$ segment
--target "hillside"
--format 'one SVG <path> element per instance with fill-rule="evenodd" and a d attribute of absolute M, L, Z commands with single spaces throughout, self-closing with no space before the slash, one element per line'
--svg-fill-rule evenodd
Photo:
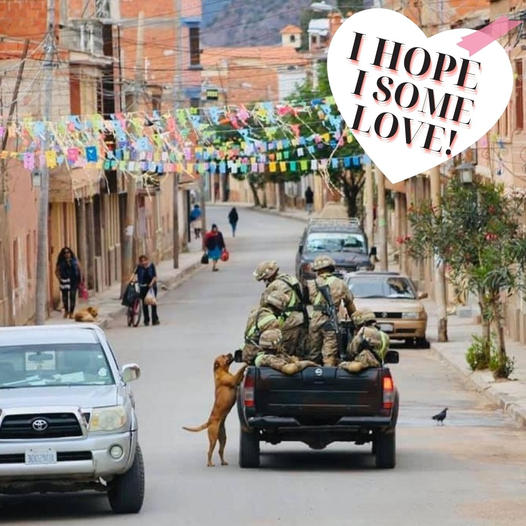
<path fill-rule="evenodd" d="M 203 21 L 202 42 L 203 46 L 271 45 L 280 43 L 281 39 L 279 31 L 287 24 L 300 25 L 302 11 L 311 4 L 312 0 L 203 0 Z"/>

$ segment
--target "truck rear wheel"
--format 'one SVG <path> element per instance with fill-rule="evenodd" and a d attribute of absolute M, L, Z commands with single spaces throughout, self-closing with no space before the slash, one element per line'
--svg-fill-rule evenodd
<path fill-rule="evenodd" d="M 139 445 L 137 444 L 134 461 L 129 470 L 125 473 L 116 477 L 110 484 L 108 492 L 108 498 L 113 512 L 120 514 L 137 513 L 141 510 L 144 498 L 145 480 L 143 456 Z"/>
<path fill-rule="evenodd" d="M 395 467 L 396 461 L 396 437 L 395 428 L 386 432 L 379 432 L 376 437 L 374 442 L 373 449 L 375 455 L 376 467 L 382 469 L 390 469 Z"/>
<path fill-rule="evenodd" d="M 239 466 L 242 468 L 257 468 L 260 464 L 260 452 L 259 437 L 257 432 L 246 432 L 241 429 L 240 432 L 239 461 Z"/>

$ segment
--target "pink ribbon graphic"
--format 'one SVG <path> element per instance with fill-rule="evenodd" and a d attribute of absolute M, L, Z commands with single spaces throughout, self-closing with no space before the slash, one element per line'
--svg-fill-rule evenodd
<path fill-rule="evenodd" d="M 458 45 L 468 51 L 470 56 L 471 56 L 502 36 L 506 34 L 522 22 L 515 20 L 510 20 L 507 16 L 503 15 L 491 23 L 480 30 L 478 30 L 473 33 L 462 38 Z"/>

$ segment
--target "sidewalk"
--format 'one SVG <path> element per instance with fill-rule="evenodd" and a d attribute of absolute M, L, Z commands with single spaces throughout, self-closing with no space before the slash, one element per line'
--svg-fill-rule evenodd
<path fill-rule="evenodd" d="M 158 294 L 160 298 L 166 291 L 177 287 L 181 284 L 191 275 L 201 267 L 200 261 L 202 254 L 200 243 L 193 242 L 190 246 L 190 251 L 186 253 L 181 253 L 179 257 L 179 269 L 173 269 L 173 260 L 165 260 L 155 265 L 158 276 Z M 97 322 L 102 328 L 107 328 L 111 324 L 112 320 L 120 318 L 124 319 L 126 314 L 126 307 L 121 305 L 120 294 L 121 283 L 117 283 L 108 289 L 100 293 L 92 294 L 87 302 L 81 301 L 77 303 L 77 309 L 83 308 L 88 305 L 98 307 L 99 311 Z M 45 324 L 77 323 L 72 320 L 64 319 L 62 313 L 54 310 Z"/>
<path fill-rule="evenodd" d="M 431 345 L 431 351 L 451 365 L 466 381 L 471 387 L 482 393 L 508 413 L 521 425 L 526 425 L 526 349 L 523 344 L 509 339 L 506 340 L 507 354 L 515 359 L 515 368 L 509 380 L 495 380 L 491 372 L 487 371 L 471 371 L 465 359 L 465 354 L 471 343 L 471 334 L 480 335 L 482 327 L 471 319 L 459 317 L 455 315 L 448 316 L 448 337 L 450 341 L 443 343 L 436 341 L 437 328 L 436 305 L 429 300 L 425 302 L 429 318 L 427 331 Z"/>

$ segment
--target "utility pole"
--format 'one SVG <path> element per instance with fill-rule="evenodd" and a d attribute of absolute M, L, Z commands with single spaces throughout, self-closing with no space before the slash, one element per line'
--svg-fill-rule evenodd
<path fill-rule="evenodd" d="M 175 55 L 176 61 L 174 71 L 174 116 L 178 108 L 182 106 L 182 98 L 183 87 L 182 80 L 183 68 L 182 11 L 182 0 L 174 0 L 175 32 L 176 30 L 175 46 L 176 50 Z M 178 204 L 179 196 L 179 174 L 174 170 L 173 177 L 173 223 L 172 227 L 173 231 L 173 266 L 175 269 L 179 268 L 180 236 L 179 235 L 179 208 Z"/>
<path fill-rule="evenodd" d="M 369 246 L 374 246 L 374 218 L 373 214 L 374 206 L 374 183 L 372 171 L 372 165 L 370 162 L 365 165 L 365 173 L 364 196 L 365 222 L 365 230 Z"/>
<path fill-rule="evenodd" d="M 41 179 L 38 215 L 38 229 L 36 281 L 36 298 L 35 321 L 37 325 L 44 324 L 47 313 L 46 305 L 47 301 L 48 283 L 48 218 L 49 196 L 49 171 L 45 162 L 41 169 Z M 53 89 L 53 80 L 54 56 L 56 51 L 55 40 L 55 0 L 47 0 L 47 28 L 45 48 L 43 97 L 44 103 L 43 119 L 46 126 L 42 148 L 45 153 L 49 146 L 49 123 L 51 116 Z"/>
<path fill-rule="evenodd" d="M 448 341 L 447 326 L 447 292 L 444 265 L 442 261 L 433 261 L 434 270 L 435 292 L 435 301 L 437 306 L 438 322 L 438 342 L 444 342 Z M 441 201 L 440 178 L 440 169 L 438 166 L 431 169 L 430 173 L 431 193 L 431 197 L 432 205 L 438 215 L 441 213 Z"/>
<path fill-rule="evenodd" d="M 385 188 L 385 175 L 376 167 L 375 169 L 377 182 L 378 202 L 377 214 L 378 232 L 378 246 L 380 270 L 383 271 L 388 271 L 387 231 L 386 211 Z"/>
<path fill-rule="evenodd" d="M 2 159 L 0 163 L 0 224 L 2 227 L 0 230 L 0 237 L 2 252 L 0 255 L 0 260 L 5 271 L 6 295 L 8 299 L 6 303 L 7 309 L 7 321 L 8 325 L 15 325 L 14 313 L 12 306 L 12 284 L 11 280 L 12 268 L 10 254 L 8 199 L 8 184 L 7 159 Z M 20 86 L 22 79 L 25 65 L 25 61 L 29 50 L 29 40 L 26 39 L 18 69 L 17 76 L 9 108 L 6 122 L 4 126 L 5 130 L 0 148 L 1 152 L 5 150 L 7 146 L 9 134 L 9 126 L 12 120 L 17 103 Z"/>
<path fill-rule="evenodd" d="M 124 240 L 121 261 L 121 294 L 123 294 L 134 266 L 134 249 L 136 198 L 136 178 L 132 175 L 128 175 L 127 182 L 126 221 L 124 228 Z M 136 52 L 135 79 L 134 93 L 131 111 L 138 111 L 139 107 L 139 95 L 143 85 L 144 79 L 144 62 L 143 57 L 144 35 L 144 13 L 141 11 L 138 16 Z"/>

